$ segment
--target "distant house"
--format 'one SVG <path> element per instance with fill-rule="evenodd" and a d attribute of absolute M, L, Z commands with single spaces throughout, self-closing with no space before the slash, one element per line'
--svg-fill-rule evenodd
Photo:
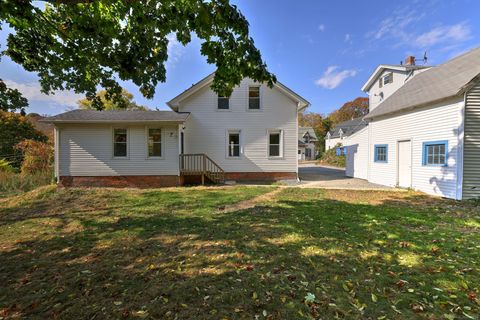
<path fill-rule="evenodd" d="M 358 118 L 339 123 L 331 130 L 327 134 L 325 138 L 325 150 L 329 150 L 333 148 L 338 144 L 344 145 L 347 138 L 352 135 L 361 130 L 367 126 L 367 122 L 361 118 Z"/>
<path fill-rule="evenodd" d="M 311 127 L 298 127 L 298 160 L 314 160 L 317 155 L 316 144 L 318 141 L 318 139 L 313 128 Z"/>
<path fill-rule="evenodd" d="M 408 57 L 404 66 L 393 66 L 383 65 L 377 68 L 362 89 L 369 94 L 370 110 L 364 119 L 368 122 L 368 127 L 356 134 L 355 139 L 349 139 L 347 145 L 347 175 L 364 178 L 372 182 L 385 185 L 416 189 L 431 194 L 456 199 L 480 198 L 480 47 L 435 67 L 417 67 L 413 57 Z"/>
<path fill-rule="evenodd" d="M 246 78 L 235 88 L 230 97 L 219 96 L 210 87 L 215 75 L 211 74 L 166 103 L 173 111 L 109 111 L 73 110 L 44 120 L 55 125 L 55 171 L 59 184 L 67 186 L 176 186 L 192 181 L 210 181 L 216 183 L 228 180 L 243 181 L 247 180 L 268 181 L 283 179 L 296 179 L 298 172 L 297 158 L 298 142 L 298 114 L 309 105 L 308 101 L 277 81 L 273 88 Z"/>

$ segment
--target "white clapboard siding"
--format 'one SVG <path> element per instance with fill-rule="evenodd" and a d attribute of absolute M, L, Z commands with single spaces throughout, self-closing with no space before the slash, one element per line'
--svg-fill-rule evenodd
<path fill-rule="evenodd" d="M 464 149 L 464 164 L 463 187 L 463 199 L 480 198 L 480 83 L 479 83 L 467 92 L 466 98 L 465 117 L 465 123 L 464 130 L 465 134 Z"/>
<path fill-rule="evenodd" d="M 368 178 L 367 171 L 368 173 L 368 127 L 366 127 L 345 139 L 344 144 L 347 148 L 346 163 L 346 176 L 364 179 Z"/>
<path fill-rule="evenodd" d="M 179 175 L 178 160 L 178 126 L 172 126 L 162 127 L 163 155 L 162 159 L 147 158 L 146 126 L 142 125 L 120 125 L 116 127 L 128 128 L 128 157 L 124 159 L 113 158 L 113 133 L 111 125 L 97 125 L 71 125 L 59 128 L 60 157 L 59 168 L 61 176 L 106 176 L 129 175 Z"/>
<path fill-rule="evenodd" d="M 265 85 L 261 85 L 261 111 L 248 111 L 248 84 L 254 84 L 251 80 L 245 79 L 239 86 L 235 88 L 230 98 L 230 110 L 217 110 L 217 95 L 210 88 L 206 87 L 191 96 L 180 104 L 179 111 L 191 113 L 185 125 L 185 153 L 205 153 L 227 172 L 297 172 L 297 154 L 298 150 L 297 127 L 297 106 L 295 102 L 275 88 L 272 89 Z M 268 147 L 267 133 L 268 129 L 279 129 L 283 131 L 283 157 L 276 159 L 269 158 L 267 153 Z M 226 149 L 227 139 L 227 133 L 229 129 L 241 130 L 241 137 L 242 153 L 240 158 L 236 159 L 228 158 Z"/>
<path fill-rule="evenodd" d="M 409 112 L 370 122 L 369 129 L 370 150 L 369 155 L 369 181 L 375 183 L 391 186 L 396 186 L 398 181 L 397 172 L 397 142 L 403 140 L 412 140 L 412 188 L 431 194 L 452 198 L 456 198 L 457 178 L 457 167 L 458 145 L 458 133 L 462 120 L 463 96 L 441 104 Z M 448 166 L 424 166 L 422 162 L 423 142 L 448 140 Z M 388 163 L 374 163 L 374 148 L 375 144 L 388 144 Z"/>

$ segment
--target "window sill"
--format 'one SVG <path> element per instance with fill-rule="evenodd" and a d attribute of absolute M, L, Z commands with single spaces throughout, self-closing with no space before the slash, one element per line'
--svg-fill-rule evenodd
<path fill-rule="evenodd" d="M 268 156 L 268 158 L 267 156 L 268 160 L 284 160 L 286 159 L 282 156 Z"/>
<path fill-rule="evenodd" d="M 374 163 L 382 164 L 386 164 L 389 162 L 387 161 L 374 161 Z"/>
<path fill-rule="evenodd" d="M 226 159 L 229 160 L 242 160 L 243 158 L 242 156 L 234 157 L 230 156 L 226 156 Z"/>
<path fill-rule="evenodd" d="M 230 109 L 218 109 L 217 107 L 216 111 L 219 112 L 232 112 L 232 110 Z"/>
<path fill-rule="evenodd" d="M 246 111 L 249 112 L 263 112 L 262 108 L 258 109 L 250 109 L 248 107 Z"/>
<path fill-rule="evenodd" d="M 423 167 L 448 167 L 448 164 L 422 164 Z"/>
<path fill-rule="evenodd" d="M 121 156 L 123 157 L 118 156 L 114 156 L 113 155 L 112 160 L 128 160 L 129 158 L 129 156 Z"/>
<path fill-rule="evenodd" d="M 163 160 L 166 159 L 162 156 L 158 157 L 154 156 L 149 156 L 144 159 L 146 160 Z"/>

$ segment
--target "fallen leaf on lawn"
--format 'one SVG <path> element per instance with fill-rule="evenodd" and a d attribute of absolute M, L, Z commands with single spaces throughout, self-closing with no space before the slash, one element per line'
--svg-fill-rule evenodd
<path fill-rule="evenodd" d="M 376 295 L 372 293 L 371 296 L 372 301 L 376 303 L 378 300 Z"/>

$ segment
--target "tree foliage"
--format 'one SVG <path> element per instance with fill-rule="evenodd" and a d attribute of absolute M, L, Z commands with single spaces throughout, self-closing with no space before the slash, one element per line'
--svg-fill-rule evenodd
<path fill-rule="evenodd" d="M 369 99 L 365 97 L 359 97 L 355 99 L 344 104 L 337 110 L 331 113 L 329 117 L 333 125 L 337 124 L 341 122 L 349 120 L 363 116 L 367 114 L 369 109 Z"/>
<path fill-rule="evenodd" d="M 23 160 L 21 166 L 21 175 L 34 174 L 46 171 L 50 171 L 53 161 L 54 150 L 52 144 L 28 139 L 22 141 L 16 145 L 15 144 L 15 149 L 19 150 L 23 156 Z"/>
<path fill-rule="evenodd" d="M 133 100 L 133 94 L 124 89 L 123 89 L 121 94 L 120 99 L 114 100 L 111 98 L 106 90 L 102 90 L 97 93 L 96 96 L 102 103 L 104 110 L 147 110 L 145 106 L 137 105 Z M 92 101 L 87 98 L 76 101 L 80 109 L 95 109 Z"/>
<path fill-rule="evenodd" d="M 66 89 L 85 93 L 95 108 L 102 108 L 102 101 L 95 95 L 99 85 L 107 90 L 114 100 L 121 100 L 122 88 L 116 79 L 129 80 L 136 84 L 145 97 L 153 98 L 157 83 L 166 81 L 165 63 L 168 58 L 168 45 L 172 36 L 183 45 L 189 44 L 194 33 L 201 41 L 201 54 L 206 56 L 207 62 L 217 67 L 212 87 L 215 92 L 229 95 L 245 76 L 272 85 L 277 79 L 268 70 L 249 33 L 249 23 L 238 9 L 227 0 L 188 0 L 136 1 L 117 0 L 79 1 L 57 0 L 48 1 L 43 9 L 33 4 L 33 1 L 3 0 L 1 5 L 0 22 L 5 22 L 16 31 L 8 36 L 6 54 L 15 62 L 21 65 L 28 71 L 37 72 L 43 93 Z"/>
<path fill-rule="evenodd" d="M 8 88 L 4 81 L 0 78 L 0 111 L 10 111 L 14 112 L 18 110 L 23 114 L 25 114 L 25 108 L 28 107 L 28 100 L 22 96 L 20 92 L 16 89 Z"/>
<path fill-rule="evenodd" d="M 9 112 L 0 111 L 0 158 L 6 159 L 8 161 L 15 167 L 19 168 L 22 161 L 22 154 L 15 149 L 15 145 L 24 140 L 28 139 L 45 142 L 49 139 L 46 136 L 36 130 L 32 124 L 22 115 Z"/>

